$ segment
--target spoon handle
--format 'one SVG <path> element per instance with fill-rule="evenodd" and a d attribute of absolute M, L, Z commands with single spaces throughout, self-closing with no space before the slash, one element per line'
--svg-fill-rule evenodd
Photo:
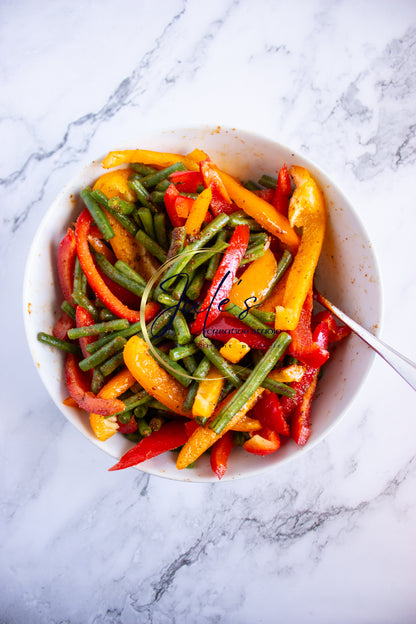
<path fill-rule="evenodd" d="M 357 323 L 319 293 L 315 290 L 315 297 L 318 302 L 340 320 L 365 342 L 387 362 L 415 391 L 416 389 L 416 364 L 383 342 Z"/>

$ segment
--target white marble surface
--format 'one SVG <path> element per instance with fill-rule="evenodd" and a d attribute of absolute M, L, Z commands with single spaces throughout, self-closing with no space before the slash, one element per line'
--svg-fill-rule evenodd
<path fill-rule="evenodd" d="M 415 393 L 382 361 L 378 359 L 348 415 L 325 441 L 293 463 L 259 477 L 233 483 L 196 485 L 173 482 L 131 471 L 107 473 L 112 460 L 83 438 L 58 412 L 42 386 L 26 346 L 21 313 L 21 288 L 27 250 L 42 216 L 62 185 L 86 162 L 113 146 L 117 136 L 127 136 L 129 128 L 209 123 L 229 125 L 260 132 L 292 146 L 320 164 L 351 198 L 373 240 L 385 288 L 382 337 L 415 360 L 415 214 L 416 6 L 414 1 L 321 0 L 284 2 L 269 0 L 192 0 L 58 1 L 6 0 L 0 4 L 0 61 L 1 321 L 2 331 L 1 510 L 0 622 L 10 624 L 196 623 L 410 623 L 416 621 L 415 569 L 416 565 L 416 444 Z"/>

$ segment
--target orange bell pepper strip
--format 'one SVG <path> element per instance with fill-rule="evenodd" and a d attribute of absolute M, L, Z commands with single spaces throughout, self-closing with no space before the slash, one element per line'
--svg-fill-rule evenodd
<path fill-rule="evenodd" d="M 252 407 L 253 407 L 263 392 L 263 388 L 258 388 L 253 394 L 248 401 L 230 421 L 219 435 L 207 425 L 205 426 L 199 426 L 192 434 L 181 450 L 177 459 L 176 467 L 180 470 L 185 468 L 197 459 L 209 448 L 228 431 L 238 424 Z M 218 405 L 214 413 L 214 417 L 227 404 L 234 394 L 232 393 Z"/>
<path fill-rule="evenodd" d="M 263 456 L 273 453 L 280 448 L 280 437 L 273 429 L 264 428 L 260 433 L 255 435 L 243 444 L 243 448 L 247 451 L 253 454 Z"/>
<path fill-rule="evenodd" d="M 188 170 L 195 171 L 199 171 L 199 162 L 192 157 L 178 154 L 139 149 L 132 150 L 112 151 L 103 159 L 102 166 L 107 169 L 124 164 L 138 162 L 146 164 L 153 165 L 165 168 L 178 162 L 182 162 Z"/>
<path fill-rule="evenodd" d="M 147 392 L 172 411 L 185 416 L 190 416 L 182 408 L 183 402 L 187 395 L 187 390 L 174 378 L 160 366 L 150 353 L 147 343 L 137 335 L 129 339 L 124 348 L 124 361 L 127 367 L 138 382 Z"/>
<path fill-rule="evenodd" d="M 326 218 L 325 200 L 319 186 L 307 170 L 302 167 L 292 166 L 289 171 L 295 183 L 296 187 L 289 204 L 289 218 L 292 226 L 302 228 L 302 236 L 298 251 L 289 270 L 283 297 L 283 304 L 276 307 L 275 329 L 283 330 L 294 330 L 298 324 L 304 302 L 309 291 L 312 287 L 315 270 L 318 262 L 325 234 Z"/>
<path fill-rule="evenodd" d="M 107 399 L 117 398 L 125 392 L 136 383 L 136 380 L 127 368 L 123 368 L 106 383 L 101 389 L 97 395 L 98 398 Z M 99 440 L 104 441 L 116 433 L 119 427 L 116 415 L 105 418 L 98 414 L 91 412 L 89 416 L 90 425 L 94 433 Z"/>
<path fill-rule="evenodd" d="M 292 252 L 296 251 L 299 244 L 299 237 L 287 218 L 279 213 L 272 205 L 246 188 L 232 176 L 218 169 L 220 177 L 229 195 L 236 205 L 259 223 L 266 230 L 278 238 Z"/>
<path fill-rule="evenodd" d="M 118 197 L 126 201 L 136 202 L 136 198 L 134 193 L 128 185 L 129 176 L 135 172 L 131 169 L 127 168 L 125 169 L 120 169 L 103 174 L 94 184 L 93 190 L 99 190 L 106 195 L 106 197 L 110 199 L 116 197 Z"/>
<path fill-rule="evenodd" d="M 229 296 L 230 301 L 242 308 L 255 306 L 263 300 L 269 290 L 277 271 L 277 263 L 273 253 L 270 249 L 266 249 L 264 255 L 250 263 L 248 267 L 240 277 L 238 281 L 231 289 Z"/>
<path fill-rule="evenodd" d="M 224 379 L 218 370 L 212 365 L 206 376 L 199 384 L 192 408 L 192 413 L 194 417 L 196 416 L 208 419 L 212 416 L 224 385 Z"/>
<path fill-rule="evenodd" d="M 188 236 L 196 236 L 199 232 L 206 216 L 209 208 L 212 197 L 212 192 L 211 188 L 207 188 L 199 194 L 197 199 L 194 201 L 187 219 L 185 225 L 186 232 Z"/>

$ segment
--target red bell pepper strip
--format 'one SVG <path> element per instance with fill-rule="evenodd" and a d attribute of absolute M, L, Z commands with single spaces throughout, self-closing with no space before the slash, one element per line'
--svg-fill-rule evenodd
<path fill-rule="evenodd" d="M 113 471 L 127 468 L 135 465 L 183 445 L 188 440 L 184 422 L 178 421 L 169 421 L 164 424 L 160 430 L 152 432 L 149 436 L 144 438 L 135 446 L 124 454 L 119 461 L 108 470 Z"/>
<path fill-rule="evenodd" d="M 78 366 L 79 359 L 73 354 L 69 353 L 66 357 L 65 364 L 65 376 L 67 388 L 70 395 L 79 407 L 88 412 L 92 412 L 104 416 L 108 416 L 121 411 L 125 408 L 125 404 L 120 399 L 107 399 L 99 398 L 90 391 L 89 375 L 84 373 Z"/>
<path fill-rule="evenodd" d="M 117 422 L 119 426 L 118 431 L 120 433 L 125 434 L 134 433 L 138 428 L 138 424 L 133 414 L 131 418 L 128 423 L 121 423 L 117 418 Z"/>
<path fill-rule="evenodd" d="M 193 204 L 195 200 L 192 198 L 180 195 L 175 199 L 175 206 L 176 214 L 181 218 L 187 219 L 192 208 Z"/>
<path fill-rule="evenodd" d="M 272 204 L 275 191 L 274 189 L 258 189 L 260 190 L 255 190 L 254 193 L 259 197 L 263 199 L 269 203 Z"/>
<path fill-rule="evenodd" d="M 315 327 L 319 324 L 323 323 L 327 324 L 329 332 L 328 344 L 330 345 L 335 342 L 338 342 L 350 335 L 351 329 L 347 327 L 342 325 L 338 326 L 336 321 L 333 315 L 328 311 L 322 311 L 316 314 L 315 314 L 312 320 L 312 326 Z"/>
<path fill-rule="evenodd" d="M 56 322 L 53 328 L 52 332 L 53 336 L 62 340 L 67 340 L 67 333 L 68 329 L 74 328 L 74 323 L 71 317 L 65 313 L 63 313 Z"/>
<path fill-rule="evenodd" d="M 234 433 L 230 430 L 225 433 L 221 438 L 216 441 L 212 447 L 210 457 L 210 464 L 213 471 L 220 480 L 224 475 L 227 468 L 227 462 L 230 454 L 234 446 Z"/>
<path fill-rule="evenodd" d="M 72 298 L 74 275 L 74 271 L 76 256 L 76 243 L 74 233 L 72 229 L 68 228 L 67 233 L 60 243 L 58 249 L 57 261 L 58 275 L 63 295 L 66 301 L 68 301 L 72 306 L 73 302 Z"/>
<path fill-rule="evenodd" d="M 268 350 L 272 344 L 272 341 L 256 331 L 247 326 L 243 321 L 226 313 L 222 313 L 210 326 L 205 329 L 205 333 L 206 337 L 225 343 L 233 336 L 250 347 L 264 352 Z"/>
<path fill-rule="evenodd" d="M 214 216 L 215 217 L 222 213 L 230 214 L 238 209 L 232 202 L 226 189 L 219 175 L 215 170 L 211 161 L 210 160 L 200 161 L 200 170 L 203 178 L 204 184 L 206 188 L 211 187 L 212 193 L 212 198 L 210 204 L 211 210 Z"/>
<path fill-rule="evenodd" d="M 304 364 L 316 367 L 322 366 L 327 360 L 329 356 L 329 352 L 326 348 L 322 347 L 313 341 L 311 322 L 312 318 L 313 300 L 312 290 L 310 290 L 307 295 L 302 308 L 298 324 L 294 330 L 289 331 L 292 341 L 288 349 L 288 353 L 298 359 Z"/>
<path fill-rule="evenodd" d="M 254 415 L 262 424 L 265 427 L 274 431 L 279 434 L 286 435 L 286 436 L 290 435 L 290 428 L 283 415 L 283 413 L 278 396 L 274 392 L 265 391 L 255 405 L 253 409 Z"/>
<path fill-rule="evenodd" d="M 109 277 L 105 274 L 99 266 L 96 266 L 98 272 L 104 282 L 113 294 L 125 305 L 135 310 L 140 307 L 140 301 L 137 295 L 128 290 L 115 282 Z"/>
<path fill-rule="evenodd" d="M 76 327 L 83 327 L 95 324 L 95 321 L 89 311 L 80 306 L 77 306 L 76 311 Z M 84 359 L 90 355 L 86 349 L 87 345 L 96 340 L 98 336 L 87 336 L 79 338 L 79 342 L 81 349 Z"/>
<path fill-rule="evenodd" d="M 181 218 L 177 212 L 176 205 L 176 199 L 181 195 L 176 187 L 172 182 L 167 189 L 164 196 L 164 202 L 167 214 L 174 228 L 175 227 L 180 227 L 184 225 L 186 221 L 186 218 L 182 217 Z"/>
<path fill-rule="evenodd" d="M 243 444 L 243 448 L 247 451 L 256 455 L 264 456 L 275 452 L 280 446 L 280 438 L 278 434 L 271 429 L 265 427 L 257 433 Z"/>
<path fill-rule="evenodd" d="M 89 284 L 96 295 L 112 313 L 121 318 L 124 318 L 131 322 L 137 322 L 141 319 L 139 311 L 133 310 L 124 305 L 113 293 L 104 282 L 97 269 L 90 251 L 88 241 L 88 233 L 93 220 L 87 209 L 84 209 L 79 216 L 76 223 L 75 236 L 79 261 Z M 159 305 L 155 302 L 149 302 L 146 306 L 146 312 L 145 319 L 147 323 L 150 320 L 156 315 L 159 310 Z M 91 411 L 99 413 L 92 409 Z"/>
<path fill-rule="evenodd" d="M 235 229 L 222 259 L 213 279 L 210 287 L 202 305 L 202 309 L 198 313 L 196 318 L 191 327 L 191 332 L 196 334 L 200 332 L 211 324 L 221 313 L 221 303 L 226 300 L 230 292 L 238 268 L 247 248 L 250 231 L 248 225 L 238 225 Z"/>
<path fill-rule="evenodd" d="M 287 217 L 288 213 L 289 200 L 292 192 L 292 189 L 290 176 L 285 163 L 281 168 L 279 172 L 278 177 L 276 188 L 273 196 L 272 203 L 278 212 L 286 217 Z"/>
<path fill-rule="evenodd" d="M 203 178 L 200 171 L 176 171 L 169 175 L 169 180 L 176 185 L 180 192 L 184 192 L 195 193 L 199 186 L 203 184 Z"/>

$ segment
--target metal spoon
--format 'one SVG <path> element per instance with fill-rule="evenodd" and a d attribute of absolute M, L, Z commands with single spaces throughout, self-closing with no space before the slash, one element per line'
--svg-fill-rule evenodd
<path fill-rule="evenodd" d="M 416 364 L 377 338 L 367 330 L 365 329 L 330 302 L 317 291 L 315 289 L 315 299 L 348 327 L 387 362 L 415 391 L 416 389 Z"/>

